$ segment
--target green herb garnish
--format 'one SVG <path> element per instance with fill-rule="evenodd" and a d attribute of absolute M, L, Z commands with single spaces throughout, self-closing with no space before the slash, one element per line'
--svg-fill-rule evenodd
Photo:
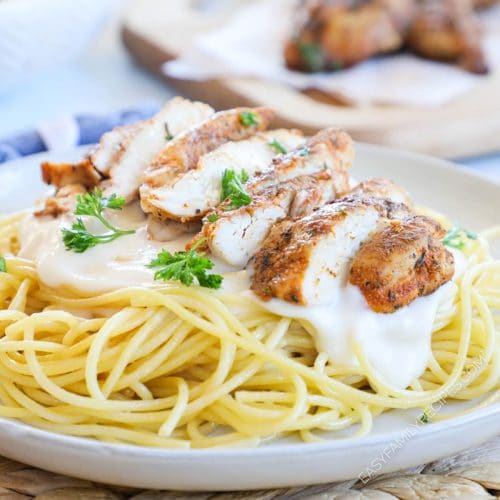
<path fill-rule="evenodd" d="M 465 245 L 464 236 L 469 239 L 473 240 L 477 240 L 477 234 L 469 230 L 462 228 L 456 224 L 447 232 L 442 241 L 443 244 L 450 247 L 458 249 L 462 249 Z"/>
<path fill-rule="evenodd" d="M 329 61 L 327 65 L 329 70 L 333 70 L 334 71 L 338 70 L 343 69 L 344 65 L 341 61 L 337 60 L 332 60 L 334 61 Z"/>
<path fill-rule="evenodd" d="M 7 273 L 7 269 L 6 262 L 5 258 L 2 256 L 0 256 L 0 272 Z"/>
<path fill-rule="evenodd" d="M 165 135 L 165 139 L 166 141 L 170 141 L 174 137 L 171 133 L 169 129 L 168 123 L 166 122 L 164 123 Z"/>
<path fill-rule="evenodd" d="M 214 213 L 210 214 L 207 218 L 208 221 L 214 223 L 212 222 L 216 222 L 218 219 L 218 215 Z"/>
<path fill-rule="evenodd" d="M 323 52 L 319 44 L 305 42 L 301 42 L 298 47 L 301 57 L 305 63 L 309 70 L 314 72 L 319 71 L 323 69 L 324 63 L 324 57 Z"/>
<path fill-rule="evenodd" d="M 204 253 L 198 253 L 196 250 L 206 239 L 201 239 L 188 251 L 177 252 L 173 255 L 164 248 L 147 267 L 154 269 L 159 268 L 155 271 L 154 280 L 176 280 L 182 282 L 185 286 L 190 286 L 196 278 L 200 286 L 215 289 L 220 288 L 223 280 L 222 276 L 215 274 L 207 274 L 207 270 L 213 269 L 214 264 L 210 259 L 206 258 Z"/>
<path fill-rule="evenodd" d="M 63 239 L 66 249 L 79 253 L 85 252 L 86 250 L 99 244 L 109 243 L 121 236 L 134 233 L 134 230 L 121 230 L 112 225 L 109 221 L 104 218 L 103 213 L 105 209 L 121 210 L 125 202 L 124 198 L 118 197 L 114 193 L 108 198 L 102 196 L 102 192 L 96 188 L 93 193 L 87 193 L 77 196 L 77 203 L 75 211 L 75 215 L 86 215 L 97 219 L 111 232 L 100 235 L 90 233 L 83 222 L 82 218 L 78 217 L 71 227 L 62 229 Z"/>
<path fill-rule="evenodd" d="M 232 210 L 250 204 L 252 200 L 251 196 L 244 189 L 243 184 L 249 179 L 247 172 L 243 169 L 239 175 L 232 169 L 226 169 L 223 174 L 222 179 L 222 185 L 221 202 L 229 198 L 230 205 L 226 206 L 224 210 Z"/>
<path fill-rule="evenodd" d="M 430 419 L 426 412 L 425 411 L 420 415 L 419 420 L 420 422 L 425 423 L 429 423 L 430 421 Z"/>
<path fill-rule="evenodd" d="M 272 148 L 278 153 L 282 154 L 286 154 L 287 152 L 287 150 L 282 143 L 275 139 L 273 139 L 268 143 L 271 148 Z"/>
<path fill-rule="evenodd" d="M 259 125 L 259 116 L 257 113 L 249 111 L 245 111 L 240 113 L 239 118 L 241 124 L 247 127 L 251 126 L 255 126 Z"/>

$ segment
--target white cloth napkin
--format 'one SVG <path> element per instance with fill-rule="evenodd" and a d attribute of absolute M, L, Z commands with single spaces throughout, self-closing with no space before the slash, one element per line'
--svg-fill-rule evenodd
<path fill-rule="evenodd" d="M 191 45 L 187 46 L 178 59 L 165 63 L 163 69 L 168 76 L 181 79 L 200 80 L 224 77 L 253 77 L 278 81 L 300 89 L 316 88 L 359 104 L 374 102 L 412 106 L 439 106 L 466 93 L 489 77 L 473 75 L 453 66 L 421 59 L 411 54 L 399 54 L 376 58 L 362 63 L 352 68 L 333 73 L 305 74 L 288 70 L 284 65 L 282 53 L 283 42 L 289 30 L 292 14 L 290 0 L 259 0 L 238 9 L 225 25 L 194 38 Z M 500 69 L 500 6 L 481 13 L 484 30 L 483 45 L 490 68 L 495 71 Z"/>

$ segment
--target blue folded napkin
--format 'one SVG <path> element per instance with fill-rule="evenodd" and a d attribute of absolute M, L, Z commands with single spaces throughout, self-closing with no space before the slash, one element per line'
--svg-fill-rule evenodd
<path fill-rule="evenodd" d="M 96 143 L 104 133 L 117 126 L 128 124 L 149 118 L 158 110 L 158 106 L 148 106 L 135 109 L 119 112 L 108 115 L 95 115 L 83 114 L 72 117 L 64 117 L 54 121 L 42 124 L 34 130 L 25 131 L 6 138 L 0 138 L 0 163 L 24 156 L 55 149 L 68 149 L 76 146 Z"/>

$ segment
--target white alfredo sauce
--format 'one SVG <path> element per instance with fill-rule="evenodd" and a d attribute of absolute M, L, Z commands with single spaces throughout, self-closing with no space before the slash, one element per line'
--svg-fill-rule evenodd
<path fill-rule="evenodd" d="M 356 286 L 348 284 L 326 305 L 305 307 L 274 299 L 268 302 L 260 302 L 265 308 L 277 314 L 306 321 L 311 326 L 307 328 L 313 337 L 318 351 L 327 353 L 330 360 L 335 364 L 359 367 L 353 344 L 357 343 L 362 353 L 384 383 L 394 388 L 401 389 L 406 387 L 423 373 L 427 364 L 431 350 L 431 333 L 439 299 L 447 284 L 429 296 L 418 298 L 409 305 L 391 314 L 376 313 L 369 308 L 362 294 Z"/>
<path fill-rule="evenodd" d="M 326 352 L 332 362 L 340 365 L 360 367 L 354 351 L 356 343 L 365 358 L 375 371 L 382 382 L 395 389 L 404 389 L 424 372 L 431 354 L 431 342 L 432 328 L 440 301 L 446 301 L 455 293 L 456 285 L 450 281 L 428 296 L 418 298 L 408 305 L 390 314 L 377 313 L 371 310 L 358 287 L 350 284 L 341 284 L 331 292 L 330 299 L 326 305 L 314 306 L 304 306 L 292 304 L 278 299 L 267 301 L 258 300 L 262 306 L 273 313 L 307 322 L 308 330 L 312 335 L 318 352 Z M 454 280 L 461 275 L 466 265 L 465 258 L 461 252 L 451 249 L 455 262 Z"/>
<path fill-rule="evenodd" d="M 326 352 L 333 363 L 358 367 L 353 344 L 358 344 L 367 360 L 384 383 L 396 389 L 405 388 L 425 370 L 431 351 L 431 333 L 439 301 L 455 285 L 447 284 L 429 296 L 420 298 L 392 314 L 375 313 L 370 309 L 358 288 L 352 285 L 338 284 L 327 305 L 303 307 L 275 299 L 266 302 L 259 299 L 250 291 L 250 272 L 232 268 L 211 257 L 215 264 L 211 272 L 224 275 L 223 289 L 235 293 L 242 293 L 259 302 L 261 306 L 279 315 L 299 319 L 307 323 L 318 351 Z M 28 216 L 21 224 L 20 235 L 21 248 L 19 255 L 34 261 L 41 281 L 48 286 L 68 288 L 86 294 L 94 294 L 131 286 L 154 284 L 154 271 L 146 267 L 162 248 L 172 252 L 184 250 L 192 235 L 186 234 L 171 242 L 161 242 L 150 239 L 147 232 L 147 219 L 137 204 L 126 207 L 121 211 L 107 211 L 106 218 L 120 229 L 136 229 L 134 234 L 123 236 L 110 243 L 97 245 L 81 254 L 66 250 L 61 235 L 62 228 L 71 226 L 74 216 L 57 218 Z M 90 231 L 96 234 L 107 232 L 103 225 L 88 217 L 82 217 Z M 464 256 L 459 252 L 455 252 L 456 276 L 464 266 Z"/>
<path fill-rule="evenodd" d="M 34 261 L 41 281 L 48 286 L 55 288 L 64 287 L 87 294 L 95 294 L 126 287 L 141 285 L 149 285 L 154 283 L 154 270 L 147 267 L 162 248 L 172 252 L 185 250 L 186 245 L 193 235 L 186 234 L 172 241 L 162 242 L 153 240 L 148 236 L 147 219 L 137 203 L 126 207 L 121 211 L 107 210 L 105 216 L 114 226 L 124 230 L 135 229 L 135 234 L 122 236 L 111 242 L 90 248 L 83 253 L 77 253 L 66 250 L 61 233 L 62 227 L 71 227 L 74 217 L 37 217 L 30 215 L 21 223 L 20 233 L 21 247 L 19 255 Z M 102 234 L 108 232 L 101 223 L 90 217 L 82 217 L 89 231 L 95 234 Z M 216 261 L 212 272 L 223 274 L 232 269 Z"/>

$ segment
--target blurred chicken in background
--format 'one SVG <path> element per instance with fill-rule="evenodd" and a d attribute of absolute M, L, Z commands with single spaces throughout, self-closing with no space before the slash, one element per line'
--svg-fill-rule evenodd
<path fill-rule="evenodd" d="M 331 71 L 352 66 L 373 56 L 397 51 L 406 48 L 425 58 L 454 63 L 473 73 L 483 74 L 489 72 L 481 47 L 481 28 L 475 10 L 497 4 L 499 0 L 303 0 L 298 5 L 293 32 L 285 46 L 284 53 L 288 68 L 306 72 Z"/>

